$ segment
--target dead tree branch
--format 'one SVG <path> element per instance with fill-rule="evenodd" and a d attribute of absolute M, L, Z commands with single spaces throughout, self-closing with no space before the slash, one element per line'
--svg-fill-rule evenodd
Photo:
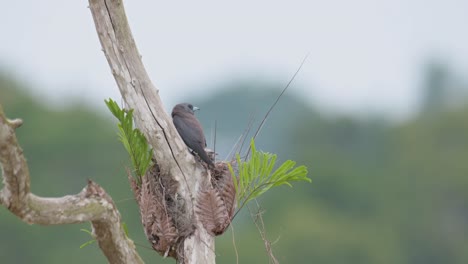
<path fill-rule="evenodd" d="M 55 198 L 40 197 L 30 193 L 30 178 L 28 166 L 16 138 L 15 131 L 22 123 L 20 119 L 10 120 L 6 118 L 0 104 L 0 162 L 2 169 L 4 187 L 0 191 L 0 203 L 26 223 L 45 225 L 54 225 L 80 223 L 91 221 L 93 228 L 93 234 L 103 252 L 110 263 L 143 263 L 135 249 L 133 242 L 127 238 L 120 222 L 120 215 L 112 200 L 100 186 L 93 182 L 89 181 L 87 186 L 78 194 Z"/>
<path fill-rule="evenodd" d="M 157 90 L 152 83 L 145 69 L 128 24 L 122 0 L 89 0 L 91 11 L 102 48 L 125 103 L 128 108 L 134 109 L 134 119 L 136 125 L 148 140 L 154 151 L 154 158 L 157 164 L 160 177 L 168 177 L 177 182 L 177 198 L 183 200 L 184 211 L 191 220 L 195 228 L 194 234 L 184 239 L 182 252 L 177 258 L 179 263 L 203 263 L 210 264 L 215 263 L 214 244 L 214 239 L 205 229 L 195 213 L 196 195 L 210 185 L 210 173 L 188 152 L 186 147 L 172 123 L 171 119 L 165 111 Z"/>

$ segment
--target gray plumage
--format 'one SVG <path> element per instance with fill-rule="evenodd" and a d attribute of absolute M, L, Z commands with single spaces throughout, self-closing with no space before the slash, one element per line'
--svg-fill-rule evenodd
<path fill-rule="evenodd" d="M 195 152 L 205 162 L 210 166 L 214 165 L 212 160 L 208 156 L 204 149 L 206 146 L 206 140 L 204 135 L 202 126 L 195 116 L 193 112 L 199 109 L 188 103 L 182 103 L 178 104 L 173 108 L 172 113 L 173 122 L 179 134 L 187 146 Z"/>

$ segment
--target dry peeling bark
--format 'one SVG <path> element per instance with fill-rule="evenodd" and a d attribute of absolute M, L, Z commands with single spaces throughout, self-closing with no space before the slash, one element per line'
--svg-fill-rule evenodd
<path fill-rule="evenodd" d="M 230 173 L 227 164 L 220 161 L 212 171 L 213 175 L 212 180 L 212 187 L 201 191 L 198 196 L 196 212 L 206 230 L 212 235 L 216 236 L 221 235 L 224 233 L 231 223 L 235 214 L 236 202 L 236 194 L 234 184 Z"/>
<path fill-rule="evenodd" d="M 21 148 L 18 143 L 15 134 L 15 129 L 22 124 L 22 120 L 7 120 L 0 104 L 0 163 L 2 168 L 3 182 L 3 187 L 0 191 L 0 204 L 4 206 L 23 221 L 30 224 L 52 225 L 81 223 L 91 221 L 93 228 L 93 234 L 103 252 L 110 263 L 143 263 L 135 249 L 133 242 L 127 238 L 120 222 L 120 215 L 112 200 L 100 186 L 93 182 L 89 181 L 87 186 L 78 194 L 55 198 L 48 198 L 36 196 L 30 192 L 30 177 L 28 167 Z"/>

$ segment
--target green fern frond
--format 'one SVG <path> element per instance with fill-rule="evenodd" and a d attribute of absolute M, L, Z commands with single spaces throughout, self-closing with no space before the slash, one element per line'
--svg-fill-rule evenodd
<path fill-rule="evenodd" d="M 126 111 L 120 108 L 116 102 L 110 99 L 104 101 L 112 114 L 119 120 L 118 129 L 119 130 L 118 135 L 119 139 L 129 154 L 136 176 L 135 178 L 138 184 L 141 184 L 141 177 L 145 175 L 146 172 L 151 165 L 152 157 L 152 151 L 144 135 L 137 128 L 133 128 L 133 109 Z"/>
<path fill-rule="evenodd" d="M 289 160 L 286 161 L 282 164 L 274 171 L 277 155 L 274 154 L 257 151 L 254 142 L 254 138 L 251 141 L 251 157 L 249 161 L 242 161 L 239 154 L 236 155 L 238 173 L 238 177 L 236 177 L 233 167 L 229 163 L 228 166 L 230 171 L 233 176 L 234 186 L 236 191 L 237 197 L 238 211 L 247 203 L 252 200 L 257 198 L 272 188 L 283 185 L 292 186 L 290 182 L 297 181 L 302 181 L 311 182 L 311 179 L 306 176 L 308 172 L 306 166 L 300 166 L 296 167 L 296 162 Z"/>

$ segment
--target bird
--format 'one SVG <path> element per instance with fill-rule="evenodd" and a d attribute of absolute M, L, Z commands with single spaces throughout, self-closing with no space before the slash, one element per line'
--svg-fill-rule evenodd
<path fill-rule="evenodd" d="M 205 150 L 206 144 L 206 140 L 204 134 L 203 129 L 200 123 L 193 112 L 200 109 L 189 103 L 181 103 L 176 105 L 173 109 L 171 114 L 173 121 L 173 123 L 184 142 L 193 152 L 197 153 L 200 158 L 210 167 L 214 167 L 213 161 L 209 157 Z"/>

